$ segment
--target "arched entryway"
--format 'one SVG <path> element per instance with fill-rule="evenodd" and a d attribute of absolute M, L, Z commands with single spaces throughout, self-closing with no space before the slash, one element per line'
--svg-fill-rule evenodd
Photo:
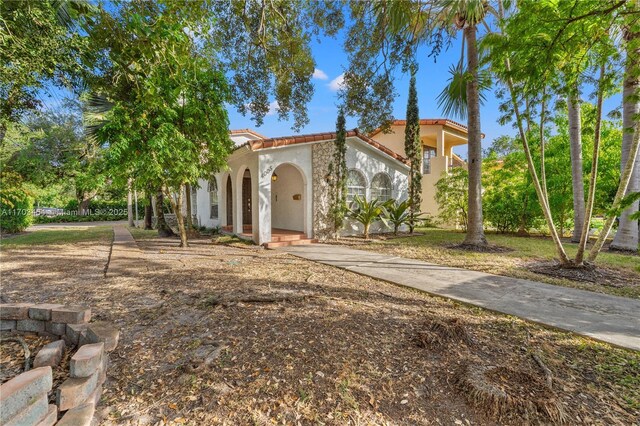
<path fill-rule="evenodd" d="M 246 226 L 251 227 L 252 223 L 252 194 L 251 181 L 252 177 L 248 168 L 244 172 L 242 182 L 242 223 L 244 228 Z"/>
<path fill-rule="evenodd" d="M 274 171 L 271 178 L 271 224 L 272 230 L 284 230 L 297 231 L 303 233 L 305 232 L 305 181 L 303 175 L 296 167 L 291 164 L 281 164 Z"/>
<path fill-rule="evenodd" d="M 231 176 L 227 176 L 226 183 L 226 220 L 227 226 L 233 226 L 233 202 L 232 185 Z"/>

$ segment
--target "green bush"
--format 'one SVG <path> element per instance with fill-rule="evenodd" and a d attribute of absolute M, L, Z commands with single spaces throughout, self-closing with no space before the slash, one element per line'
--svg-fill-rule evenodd
<path fill-rule="evenodd" d="M 3 183 L 0 192 L 0 230 L 4 233 L 13 233 L 22 231 L 28 227 L 33 222 L 33 200 L 23 188 L 19 181 L 3 174 Z"/>
<path fill-rule="evenodd" d="M 68 214 L 64 214 L 66 215 L 61 215 L 49 217 L 45 216 L 36 216 L 33 221 L 38 224 L 57 223 L 82 222 L 107 221 L 112 221 L 123 220 L 127 219 L 127 214 L 121 215 L 97 214 L 88 215 L 84 216 Z"/>

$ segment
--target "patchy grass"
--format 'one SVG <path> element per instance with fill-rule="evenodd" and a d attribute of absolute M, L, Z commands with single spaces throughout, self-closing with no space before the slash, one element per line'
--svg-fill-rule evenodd
<path fill-rule="evenodd" d="M 430 228 L 419 229 L 422 235 L 381 240 L 369 240 L 345 239 L 344 243 L 357 245 L 357 248 L 373 250 L 416 259 L 495 274 L 545 282 L 552 284 L 635 298 L 640 298 L 640 256 L 603 251 L 598 257 L 597 265 L 615 270 L 623 275 L 623 281 L 628 281 L 628 285 L 620 286 L 612 286 L 549 276 L 531 271 L 531 263 L 555 259 L 554 243 L 548 238 L 540 237 L 522 237 L 498 234 L 486 234 L 489 243 L 509 249 L 498 252 L 475 252 L 453 248 L 450 246 L 463 242 L 464 234 L 456 231 Z M 565 247 L 570 257 L 575 255 L 577 244 L 566 243 Z"/>
<path fill-rule="evenodd" d="M 3 279 L 12 284 L 1 289 L 8 300 L 90 305 L 95 319 L 114 323 L 121 329 L 120 344 L 110 355 L 111 365 L 98 411 L 101 425 L 146 424 L 297 424 L 356 425 L 496 424 L 507 425 L 552 424 L 548 413 L 527 409 L 525 418 L 519 405 L 507 404 L 497 413 L 455 381 L 466 378 L 460 366 L 475 366 L 482 371 L 511 373 L 504 377 L 474 375 L 471 379 L 503 386 L 509 400 L 536 390 L 524 378 L 532 377 L 537 386 L 544 382 L 545 372 L 534 360 L 534 353 L 552 373 L 552 387 L 543 395 L 563 408 L 570 424 L 635 424 L 640 414 L 640 353 L 605 345 L 570 333 L 551 330 L 519 319 L 433 297 L 427 294 L 254 246 L 213 244 L 209 239 L 194 240 L 189 248 L 178 248 L 176 239 L 155 238 L 138 240 L 147 269 L 135 276 L 103 276 L 109 245 L 30 246 L 1 252 Z"/>
<path fill-rule="evenodd" d="M 112 239 L 113 235 L 112 227 L 106 226 L 100 226 L 96 227 L 89 227 L 85 228 L 77 227 L 73 227 L 58 229 L 47 229 L 31 231 L 9 238 L 0 240 L 0 246 L 5 248 L 19 246 L 65 244 L 71 244 L 83 242 L 100 241 L 108 241 Z"/>
<path fill-rule="evenodd" d="M 142 239 L 152 239 L 157 238 L 159 237 L 158 232 L 157 230 L 145 230 L 141 228 L 127 226 L 127 228 L 131 233 L 133 237 L 137 240 Z"/>

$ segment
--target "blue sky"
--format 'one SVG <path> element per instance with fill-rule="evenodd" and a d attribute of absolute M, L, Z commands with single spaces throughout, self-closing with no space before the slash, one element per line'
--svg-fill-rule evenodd
<path fill-rule="evenodd" d="M 323 74 L 317 73 L 319 78 L 314 78 L 315 93 L 308 107 L 310 122 L 299 132 L 292 131 L 292 121 L 279 121 L 275 110 L 265 117 L 263 125 L 258 128 L 248 115 L 244 117 L 233 108 L 229 109 L 230 129 L 251 128 L 268 137 L 284 136 L 299 133 L 309 133 L 334 131 L 337 112 L 338 99 L 335 81 L 342 74 L 347 63 L 347 57 L 342 47 L 342 33 L 335 38 L 322 37 L 311 45 L 316 63 L 316 71 L 320 70 Z M 419 58 L 419 71 L 417 75 L 417 84 L 420 114 L 421 118 L 439 118 L 443 116 L 438 108 L 436 98 L 447 83 L 449 66 L 457 62 L 460 56 L 460 39 L 454 41 L 447 51 L 441 52 L 435 63 L 433 58 L 424 53 Z M 504 134 L 515 135 L 515 131 L 510 124 L 503 126 L 497 123 L 499 115 L 499 103 L 493 92 L 485 93 L 486 101 L 481 110 L 481 126 L 484 134 L 483 147 L 488 147 L 495 138 Z M 409 76 L 398 71 L 395 83 L 398 96 L 394 104 L 394 116 L 401 119 L 405 116 Z M 605 100 L 604 111 L 605 115 L 620 104 L 621 100 L 620 94 Z M 357 117 L 347 117 L 347 129 L 357 128 Z M 460 146 L 453 150 L 466 159 L 466 146 Z M 452 117 L 446 117 L 466 124 L 466 120 Z"/>

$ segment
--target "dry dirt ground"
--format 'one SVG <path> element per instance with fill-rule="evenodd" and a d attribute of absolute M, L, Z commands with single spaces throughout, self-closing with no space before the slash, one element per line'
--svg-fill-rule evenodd
<path fill-rule="evenodd" d="M 640 413 L 640 355 L 504 316 L 461 305 L 345 271 L 244 244 L 212 244 L 210 239 L 196 240 L 189 249 L 179 249 L 175 239 L 151 239 L 138 241 L 144 251 L 146 271 L 136 276 L 104 278 L 103 270 L 109 254 L 109 240 L 72 244 L 16 247 L 2 250 L 2 295 L 10 300 L 90 305 L 97 320 L 111 321 L 121 328 L 121 342 L 112 354 L 108 378 L 98 412 L 104 425 L 154 424 L 233 425 L 256 424 L 399 425 L 454 424 L 636 424 Z"/>

